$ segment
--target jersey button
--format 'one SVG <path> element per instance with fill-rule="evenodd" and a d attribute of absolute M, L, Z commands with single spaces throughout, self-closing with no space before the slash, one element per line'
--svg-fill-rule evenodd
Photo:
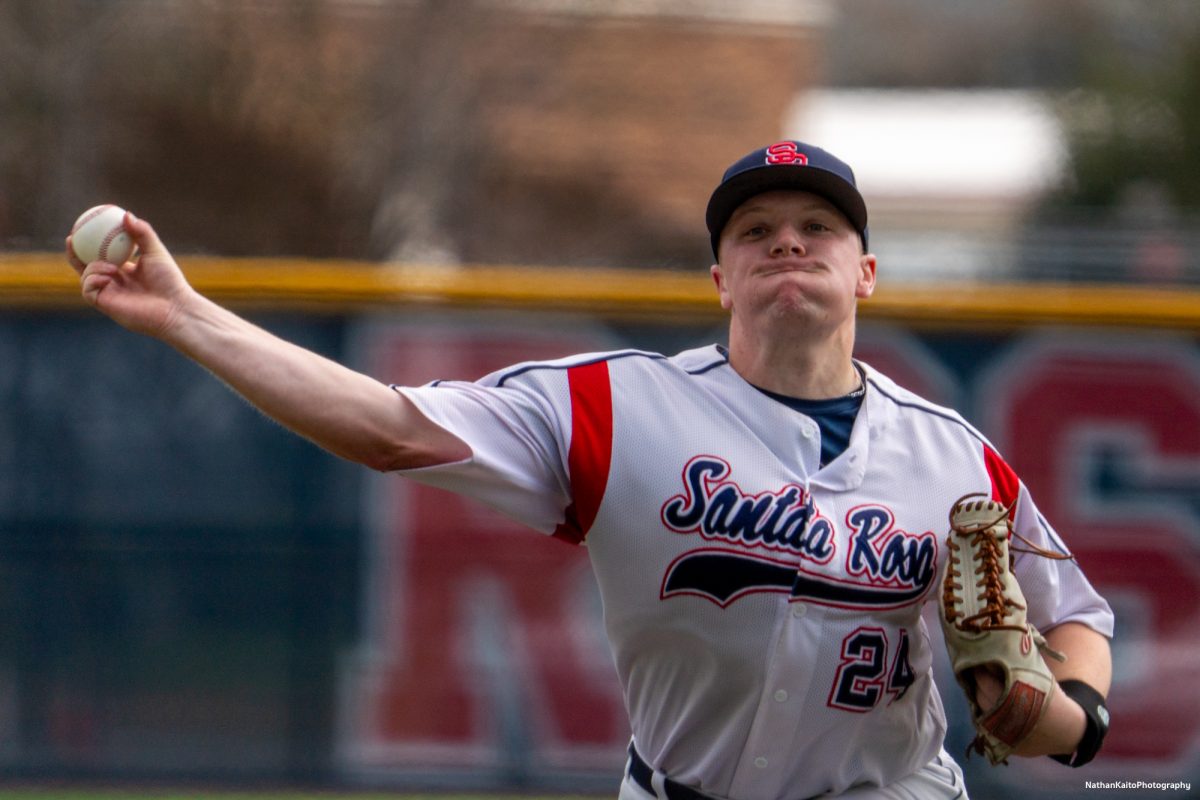
<path fill-rule="evenodd" d="M 781 703 L 785 702 L 788 698 L 788 691 L 781 689 L 775 691 L 773 696 L 775 701 Z"/>
<path fill-rule="evenodd" d="M 796 618 L 802 618 L 806 613 L 806 606 L 801 603 L 793 604 L 792 615 Z"/>
<path fill-rule="evenodd" d="M 755 766 L 760 769 L 768 767 L 768 760 L 764 757 L 757 757 L 754 762 Z"/>

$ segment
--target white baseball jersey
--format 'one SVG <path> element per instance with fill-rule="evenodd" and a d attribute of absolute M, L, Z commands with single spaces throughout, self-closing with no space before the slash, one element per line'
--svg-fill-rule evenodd
<path fill-rule="evenodd" d="M 981 491 L 1015 508 L 1015 527 L 1025 538 L 1047 549 L 1066 550 L 1024 488 L 982 435 L 952 411 L 930 404 L 864 364 L 867 390 L 846 451 L 819 469 L 820 434 L 814 421 L 754 388 L 734 371 L 723 348 L 711 346 L 668 357 L 639 351 L 623 351 L 518 365 L 473 383 L 442 382 L 403 391 L 428 417 L 468 442 L 474 454 L 465 461 L 404 472 L 415 479 L 474 497 L 538 530 L 587 545 L 602 597 L 605 622 L 638 751 L 647 762 L 674 780 L 711 795 L 749 800 L 802 798 L 859 785 L 887 785 L 919 769 L 938 754 L 947 724 L 932 678 L 933 652 L 920 614 L 944 561 L 949 506 L 962 495 Z M 1112 636 L 1112 614 L 1074 562 L 1018 555 L 1015 568 L 1030 607 L 1029 620 L 1044 631 L 1070 619 Z"/>

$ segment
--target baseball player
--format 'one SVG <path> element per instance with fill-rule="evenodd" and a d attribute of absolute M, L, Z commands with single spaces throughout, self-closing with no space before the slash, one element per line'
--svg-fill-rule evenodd
<path fill-rule="evenodd" d="M 667 356 L 636 350 L 584 354 L 555 361 L 519 364 L 472 382 L 439 382 L 421 387 L 391 387 L 279 339 L 196 294 L 150 225 L 129 215 L 125 225 L 142 252 L 138 261 L 120 266 L 96 261 L 81 271 L 86 301 L 132 330 L 160 338 L 212 371 L 270 416 L 337 455 L 477 498 L 543 533 L 587 546 L 603 599 L 604 619 L 633 732 L 620 800 L 798 800 L 802 798 L 966 798 L 960 767 L 942 747 L 947 722 L 932 677 L 934 654 L 920 611 L 952 584 L 987 525 L 1029 541 L 1031 550 L 1065 555 L 1067 547 L 1039 513 L 1029 492 L 987 440 L 958 414 L 917 397 L 853 356 L 857 304 L 875 289 L 877 259 L 868 252 L 867 211 L 850 167 L 822 149 L 786 140 L 751 153 L 730 167 L 713 193 L 707 209 L 716 293 L 730 320 L 728 342 Z M 1087 762 L 1099 747 L 1110 680 L 1111 611 L 1072 560 L 1014 551 L 1013 564 L 1024 598 L 995 594 L 1000 614 L 1019 605 L 1056 653 L 1039 696 L 1006 681 L 1004 665 L 963 670 L 964 687 L 1012 754 Z M 974 493 L 987 500 L 966 504 L 983 523 L 964 530 L 950 568 L 946 513 L 957 498 Z"/>

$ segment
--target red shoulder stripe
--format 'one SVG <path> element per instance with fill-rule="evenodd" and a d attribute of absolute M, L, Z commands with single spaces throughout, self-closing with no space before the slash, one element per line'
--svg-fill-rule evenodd
<path fill-rule="evenodd" d="M 555 537 L 578 544 L 584 540 L 593 523 L 606 488 L 610 470 L 612 449 L 612 398 L 607 360 L 568 368 L 568 380 L 571 399 L 572 431 L 568 462 L 573 501 L 567 509 L 565 519 L 554 532 Z"/>
<path fill-rule="evenodd" d="M 1013 512 L 1019 493 L 1019 479 L 1013 470 L 994 449 L 985 444 L 984 449 L 985 464 L 991 483 L 991 498 L 1003 504 Z"/>

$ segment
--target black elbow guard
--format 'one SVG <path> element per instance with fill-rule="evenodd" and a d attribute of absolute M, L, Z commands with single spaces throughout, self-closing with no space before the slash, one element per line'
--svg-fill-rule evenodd
<path fill-rule="evenodd" d="M 1080 767 L 1090 762 L 1099 751 L 1109 727 L 1109 713 L 1103 696 L 1091 686 L 1081 680 L 1066 680 L 1059 683 L 1061 690 L 1080 705 L 1086 716 L 1086 726 L 1084 734 L 1073 754 L 1052 755 L 1050 758 L 1073 767 Z"/>

